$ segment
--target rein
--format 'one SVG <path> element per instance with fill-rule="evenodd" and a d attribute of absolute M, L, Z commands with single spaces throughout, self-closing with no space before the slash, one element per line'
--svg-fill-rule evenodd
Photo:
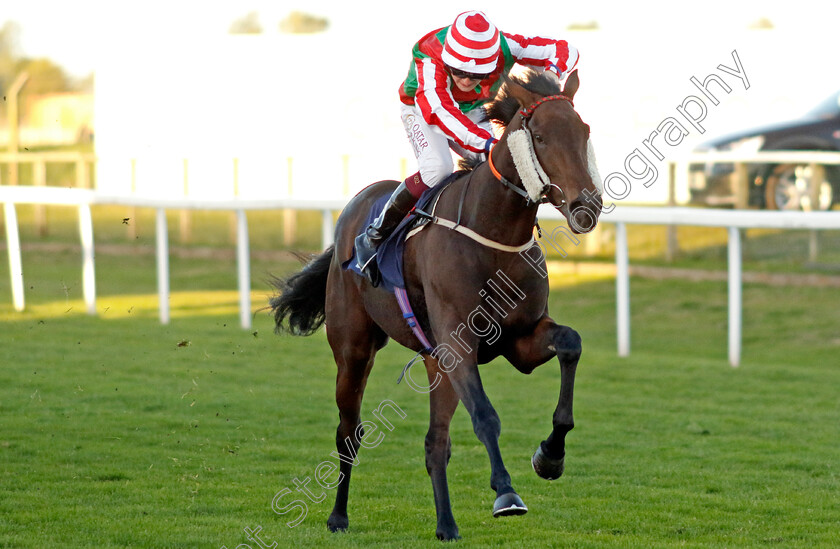
<path fill-rule="evenodd" d="M 492 157 L 492 149 L 488 153 L 488 164 L 492 174 L 505 186 L 513 191 L 517 194 L 526 199 L 526 206 L 531 204 L 531 198 L 527 191 L 521 187 L 518 186 L 503 176 L 495 167 Z"/>

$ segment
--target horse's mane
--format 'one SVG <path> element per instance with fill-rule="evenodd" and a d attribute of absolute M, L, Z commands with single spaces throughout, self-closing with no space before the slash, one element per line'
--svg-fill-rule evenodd
<path fill-rule="evenodd" d="M 510 75 L 503 77 L 503 84 L 492 101 L 484 106 L 485 113 L 488 119 L 498 124 L 502 127 L 506 127 L 512 120 L 521 107 L 518 102 L 508 91 L 510 86 L 517 85 L 541 96 L 548 96 L 563 93 L 558 80 L 545 72 L 540 73 L 532 69 L 527 69 L 519 75 Z M 475 168 L 483 160 L 463 158 L 459 161 L 458 168 L 463 171 L 469 171 Z"/>
<path fill-rule="evenodd" d="M 493 100 L 484 107 L 489 119 L 505 127 L 511 122 L 518 111 L 521 107 L 516 99 L 509 94 L 509 86 L 518 85 L 536 94 L 543 96 L 548 96 L 562 93 L 558 80 L 554 77 L 545 72 L 540 73 L 528 68 L 522 75 L 504 77 L 503 84 Z"/>

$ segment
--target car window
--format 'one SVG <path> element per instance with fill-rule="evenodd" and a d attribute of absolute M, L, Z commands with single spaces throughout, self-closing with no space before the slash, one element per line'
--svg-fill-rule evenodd
<path fill-rule="evenodd" d="M 840 92 L 836 92 L 830 96 L 808 112 L 807 114 L 816 118 L 829 118 L 837 116 L 840 112 Z"/>

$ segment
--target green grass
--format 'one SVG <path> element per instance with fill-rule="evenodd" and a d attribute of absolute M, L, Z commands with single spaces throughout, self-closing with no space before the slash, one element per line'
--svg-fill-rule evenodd
<path fill-rule="evenodd" d="M 79 256 L 75 251 L 48 254 L 30 251 L 24 255 L 28 311 L 13 312 L 5 267 L 0 277 L 0 547 L 233 547 L 248 542 L 243 529 L 261 527 L 261 538 L 280 547 L 436 547 L 433 499 L 424 465 L 423 442 L 428 420 L 428 398 L 394 382 L 411 353 L 392 344 L 382 351 L 367 388 L 363 417 L 388 398 L 407 414 L 375 449 L 361 450 L 351 489 L 349 532 L 331 536 L 324 527 L 335 492 L 326 489 L 324 501 L 309 504 L 306 519 L 293 529 L 270 507 L 274 495 L 309 476 L 333 452 L 337 414 L 334 402 L 335 368 L 323 332 L 306 339 L 274 336 L 268 314 L 257 313 L 251 331 L 239 329 L 233 260 L 172 258 L 172 322 L 165 327 L 157 322 L 153 255 L 97 255 L 98 318 L 82 314 Z M 731 369 L 726 362 L 726 284 L 632 279 L 633 347 L 631 358 L 616 358 L 614 281 L 573 278 L 553 290 L 550 307 L 555 318 L 580 330 L 585 344 L 575 392 L 576 429 L 569 434 L 566 475 L 549 484 L 531 471 L 529 455 L 548 433 L 560 383 L 557 365 L 551 362 L 527 377 L 500 361 L 482 368 L 483 382 L 503 421 L 501 447 L 515 486 L 531 510 L 524 516 L 493 520 L 488 459 L 461 407 L 454 418 L 450 489 L 464 547 L 836 547 L 840 542 L 840 479 L 838 470 L 840 318 L 835 289 L 744 286 L 744 349 L 742 367 Z M 269 292 L 263 281 L 268 271 L 288 271 L 294 264 L 256 261 L 252 269 L 255 309 Z"/>

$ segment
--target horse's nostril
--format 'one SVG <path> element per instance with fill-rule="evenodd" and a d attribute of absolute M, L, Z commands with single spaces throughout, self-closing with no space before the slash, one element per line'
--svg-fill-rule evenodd
<path fill-rule="evenodd" d="M 570 209 L 569 223 L 573 231 L 579 233 L 587 233 L 593 230 L 597 224 L 598 220 L 598 211 L 593 208 L 582 204 L 578 201 L 575 201 Z"/>

